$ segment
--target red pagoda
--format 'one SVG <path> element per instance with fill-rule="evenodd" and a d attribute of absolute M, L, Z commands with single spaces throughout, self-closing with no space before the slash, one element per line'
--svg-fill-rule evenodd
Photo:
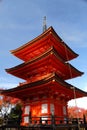
<path fill-rule="evenodd" d="M 74 93 L 73 89 L 75 90 L 75 94 L 76 98 L 87 96 L 86 92 L 83 91 L 73 86 L 65 81 L 66 80 L 74 78 L 83 74 L 83 72 L 81 72 L 74 67 L 69 63 L 67 62 L 77 57 L 78 55 L 64 43 L 64 42 L 57 34 L 53 28 L 54 27 L 50 27 L 46 30 L 40 35 L 34 39 L 25 44 L 18 48 L 11 51 L 12 54 L 22 60 L 23 60 L 23 63 L 12 68 L 6 69 L 6 72 L 24 80 L 26 81 L 18 84 L 20 85 L 16 87 L 11 89 L 5 90 L 4 93 L 5 95 L 18 98 L 22 100 L 24 104 L 23 105 L 23 116 L 22 114 L 23 119 L 22 122 L 27 123 L 29 123 L 29 116 L 30 112 L 32 116 L 36 120 L 38 119 L 34 117 L 44 117 L 47 121 L 47 117 L 52 114 L 56 116 L 67 117 L 68 117 L 67 110 L 67 102 L 72 99 L 74 99 Z"/>

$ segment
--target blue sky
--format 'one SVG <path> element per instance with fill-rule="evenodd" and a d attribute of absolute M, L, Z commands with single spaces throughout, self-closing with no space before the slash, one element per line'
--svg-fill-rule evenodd
<path fill-rule="evenodd" d="M 42 33 L 43 17 L 46 16 L 47 18 L 47 27 L 53 26 L 53 27 L 57 33 L 65 42 L 68 46 L 72 48 L 75 52 L 79 54 L 79 57 L 71 61 L 70 63 L 75 67 L 81 71 L 84 72 L 84 76 L 78 77 L 68 82 L 77 87 L 83 90 L 87 91 L 87 40 L 87 0 L 0 0 L 0 53 L 0 82 L 0 88 L 7 88 L 16 87 L 18 83 L 24 81 L 20 79 L 6 73 L 4 69 L 9 68 L 19 64 L 23 62 L 22 61 L 18 59 L 11 54 L 10 55 L 10 50 L 12 50 L 22 45 L 31 40 L 37 36 Z"/>

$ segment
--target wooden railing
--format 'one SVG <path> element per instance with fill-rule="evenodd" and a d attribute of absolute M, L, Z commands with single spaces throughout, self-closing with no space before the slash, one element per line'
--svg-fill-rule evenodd
<path fill-rule="evenodd" d="M 15 121 L 12 125 L 12 123 L 8 124 L 9 123 L 5 124 L 5 123 L 0 126 L 0 130 L 87 130 L 87 124 L 85 119 L 81 119 L 73 118 L 74 119 L 64 117 L 54 116 L 46 116 L 48 117 L 44 116 L 46 117 L 32 117 L 28 120 L 30 120 L 28 124 L 26 125 L 28 126 L 23 126 L 16 123 L 15 119 L 14 121 Z"/>
<path fill-rule="evenodd" d="M 52 116 L 47 116 L 33 117 L 29 117 L 29 121 L 28 125 L 35 125 L 33 124 L 39 125 L 40 124 L 47 125 L 56 124 L 54 125 L 65 124 L 86 124 L 86 118 L 77 118 L 79 119 L 75 118 L 70 118 L 58 116 L 56 116 L 50 115 Z"/>

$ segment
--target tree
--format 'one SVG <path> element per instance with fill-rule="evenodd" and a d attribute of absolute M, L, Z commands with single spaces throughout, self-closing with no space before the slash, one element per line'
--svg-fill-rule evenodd
<path fill-rule="evenodd" d="M 21 101 L 19 99 L 7 96 L 0 94 L 0 124 L 2 124 L 6 119 L 7 117 L 8 119 L 8 116 L 11 112 L 13 108 L 18 107 L 18 104 L 21 104 Z"/>
<path fill-rule="evenodd" d="M 87 110 L 86 110 L 82 108 L 71 106 L 69 106 L 68 109 L 68 114 L 69 118 L 83 118 L 83 115 L 87 115 Z"/>

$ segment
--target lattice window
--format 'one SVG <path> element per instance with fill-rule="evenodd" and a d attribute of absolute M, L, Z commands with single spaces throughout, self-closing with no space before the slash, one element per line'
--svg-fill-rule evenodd
<path fill-rule="evenodd" d="M 42 104 L 41 113 L 47 113 L 48 111 L 48 104 Z"/>

